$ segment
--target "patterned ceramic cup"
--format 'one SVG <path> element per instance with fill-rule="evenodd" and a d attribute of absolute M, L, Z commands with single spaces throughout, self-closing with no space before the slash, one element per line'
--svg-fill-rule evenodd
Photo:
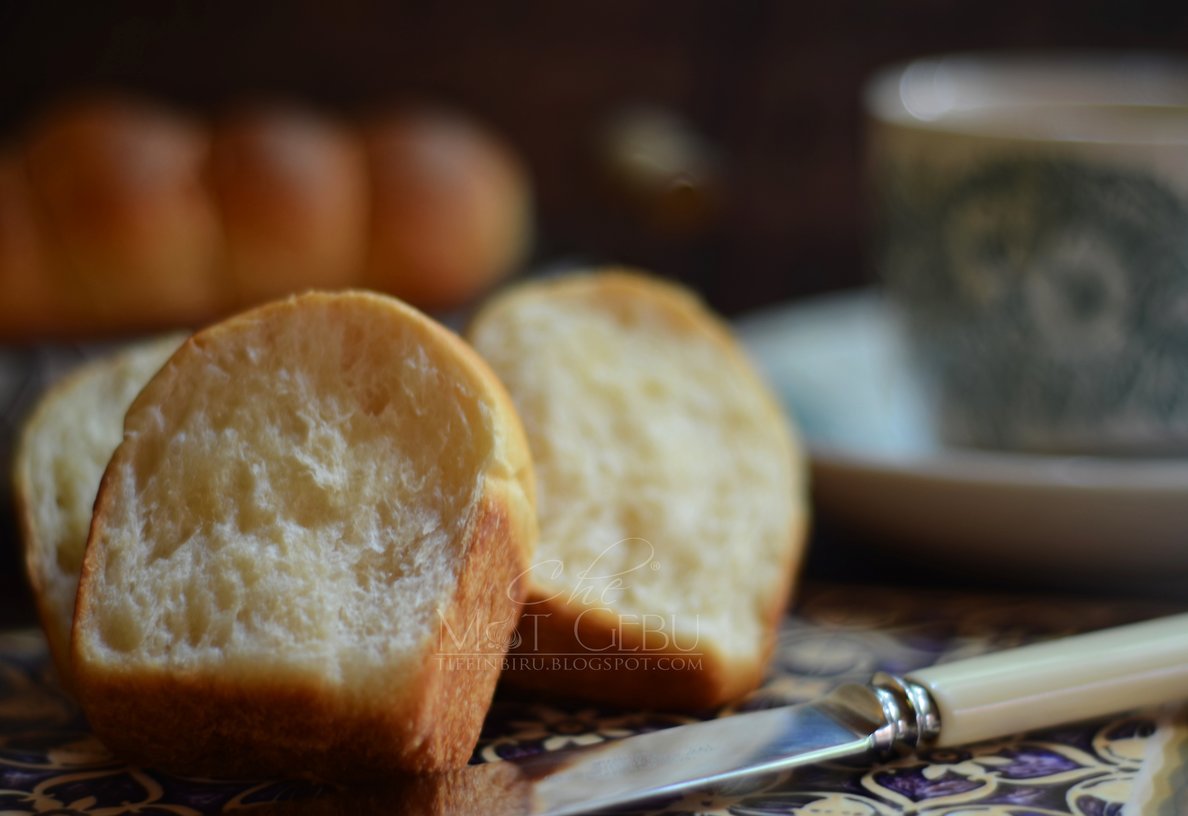
<path fill-rule="evenodd" d="M 881 72 L 867 86 L 869 176 L 875 202 L 875 264 L 904 322 L 912 348 L 934 393 L 940 436 L 950 444 L 1047 452 L 1141 454 L 1188 452 L 1188 63 L 1150 55 L 998 55 L 960 55 L 920 60 Z"/>

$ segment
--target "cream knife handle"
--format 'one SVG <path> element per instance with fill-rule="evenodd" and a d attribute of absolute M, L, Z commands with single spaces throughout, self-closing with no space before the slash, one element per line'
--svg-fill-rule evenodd
<path fill-rule="evenodd" d="M 940 732 L 933 745 L 955 746 L 1152 705 L 1188 697 L 1188 613 L 1022 647 L 910 672 L 905 678 L 925 687 L 931 694 L 940 718 Z"/>

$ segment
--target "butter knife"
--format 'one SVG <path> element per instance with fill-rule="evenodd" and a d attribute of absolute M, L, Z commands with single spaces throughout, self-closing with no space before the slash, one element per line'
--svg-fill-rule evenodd
<path fill-rule="evenodd" d="M 538 816 L 566 816 L 592 812 L 824 761 L 861 756 L 876 758 L 919 749 L 956 746 L 1188 698 L 1188 618 L 1186 614 L 1031 645 L 913 671 L 901 677 L 877 673 L 868 684 L 849 684 L 812 703 L 746 713 L 570 750 L 546 753 L 515 762 L 521 778 L 530 780 L 525 812 Z"/>

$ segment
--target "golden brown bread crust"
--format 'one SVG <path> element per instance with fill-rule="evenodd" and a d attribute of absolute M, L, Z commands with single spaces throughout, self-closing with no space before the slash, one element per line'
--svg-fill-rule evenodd
<path fill-rule="evenodd" d="M 116 474 L 136 450 L 126 443 L 116 450 L 100 485 L 76 606 L 72 657 L 79 700 L 97 736 L 124 758 L 181 773 L 226 776 L 300 775 L 331 780 L 375 779 L 398 769 L 421 772 L 463 766 L 472 754 L 501 669 L 504 651 L 516 624 L 524 592 L 519 577 L 527 570 L 536 535 L 533 476 L 527 445 L 509 397 L 482 360 L 460 338 L 401 303 L 369 293 L 312 293 L 256 309 L 194 335 L 188 344 L 214 344 L 240 320 L 257 320 L 271 310 L 298 309 L 303 302 L 354 302 L 368 308 L 393 309 L 431 333 L 482 386 L 501 437 L 502 459 L 487 472 L 478 504 L 468 524 L 449 603 L 439 611 L 440 621 L 423 643 L 421 667 L 413 679 L 377 695 L 352 695 L 312 682 L 229 681 L 213 672 L 125 671 L 90 660 L 80 634 L 93 628 L 92 577 L 104 573 L 107 553 L 95 544 L 110 512 Z M 153 398 L 146 388 L 128 413 L 141 409 Z"/>
<path fill-rule="evenodd" d="M 776 644 L 779 624 L 790 600 L 801 567 L 807 540 L 810 513 L 806 493 L 798 494 L 780 563 L 762 565 L 763 574 L 775 576 L 775 584 L 761 612 L 764 639 L 759 653 L 748 662 L 726 657 L 700 643 L 695 655 L 672 646 L 663 632 L 649 642 L 645 629 L 625 624 L 622 617 L 559 592 L 557 585 L 531 582 L 518 636 L 504 676 L 507 685 L 558 696 L 576 696 L 620 706 L 681 710 L 706 710 L 735 700 L 759 687 Z M 726 326 L 711 316 L 694 294 L 683 288 L 632 270 L 607 269 L 521 284 L 508 290 L 478 312 L 466 334 L 473 339 L 479 326 L 526 298 L 544 303 L 556 297 L 596 302 L 610 313 L 627 313 L 642 302 L 660 305 L 648 318 L 667 321 L 673 331 L 708 338 L 732 365 L 749 378 L 763 398 L 772 428 L 788 428 L 785 415 Z M 787 442 L 797 470 L 804 471 L 803 456 L 794 440 Z M 591 661 L 571 660 L 553 664 L 548 655 L 590 655 Z M 604 657 L 622 657 L 628 669 L 608 670 Z M 652 659 L 630 663 L 630 658 L 643 654 Z M 543 655 L 546 672 L 532 656 Z M 723 587 L 723 591 L 746 591 L 745 587 Z"/>
<path fill-rule="evenodd" d="M 618 616 L 605 610 L 545 599 L 538 589 L 530 595 L 521 622 L 519 643 L 511 651 L 504 681 L 511 687 L 536 691 L 553 697 L 590 699 L 629 709 L 640 708 L 693 711 L 705 710 L 749 692 L 758 685 L 763 676 L 764 664 L 727 666 L 722 657 L 699 646 L 696 656 L 648 642 L 646 634 L 623 626 Z"/>
<path fill-rule="evenodd" d="M 510 687 L 535 691 L 554 697 L 580 697 L 630 709 L 643 708 L 684 711 L 707 711 L 747 695 L 762 683 L 800 567 L 801 552 L 807 533 L 807 513 L 799 518 L 784 563 L 771 567 L 781 575 L 784 584 L 772 597 L 764 612 L 764 643 L 761 653 L 751 662 L 730 661 L 701 645 L 693 653 L 670 647 L 666 640 L 648 642 L 646 631 L 624 626 L 622 620 L 608 611 L 569 603 L 552 589 L 531 588 L 502 680 Z M 534 655 L 588 655 L 589 661 L 567 660 L 556 666 L 546 656 L 543 670 Z M 611 671 L 605 667 L 617 658 L 633 668 Z M 641 655 L 647 655 L 648 661 L 634 660 Z"/>
<path fill-rule="evenodd" d="M 531 811 L 533 796 L 531 783 L 515 764 L 508 762 L 493 762 L 437 773 L 395 775 L 376 785 L 355 785 L 328 790 L 317 796 L 249 806 L 242 812 L 274 816 L 362 816 L 372 814 L 414 814 L 418 816 L 520 816 Z"/>

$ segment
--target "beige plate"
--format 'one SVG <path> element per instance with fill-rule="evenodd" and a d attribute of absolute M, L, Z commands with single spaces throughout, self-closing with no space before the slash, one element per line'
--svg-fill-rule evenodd
<path fill-rule="evenodd" d="M 862 290 L 799 302 L 746 317 L 737 323 L 738 331 L 800 425 L 812 457 L 815 499 L 821 511 L 872 533 L 870 540 L 904 556 L 944 566 L 965 566 L 1027 581 L 1108 588 L 1188 598 L 1188 459 L 1116 459 L 1027 455 L 946 448 L 932 434 L 928 411 L 908 363 L 892 308 L 873 290 Z"/>

